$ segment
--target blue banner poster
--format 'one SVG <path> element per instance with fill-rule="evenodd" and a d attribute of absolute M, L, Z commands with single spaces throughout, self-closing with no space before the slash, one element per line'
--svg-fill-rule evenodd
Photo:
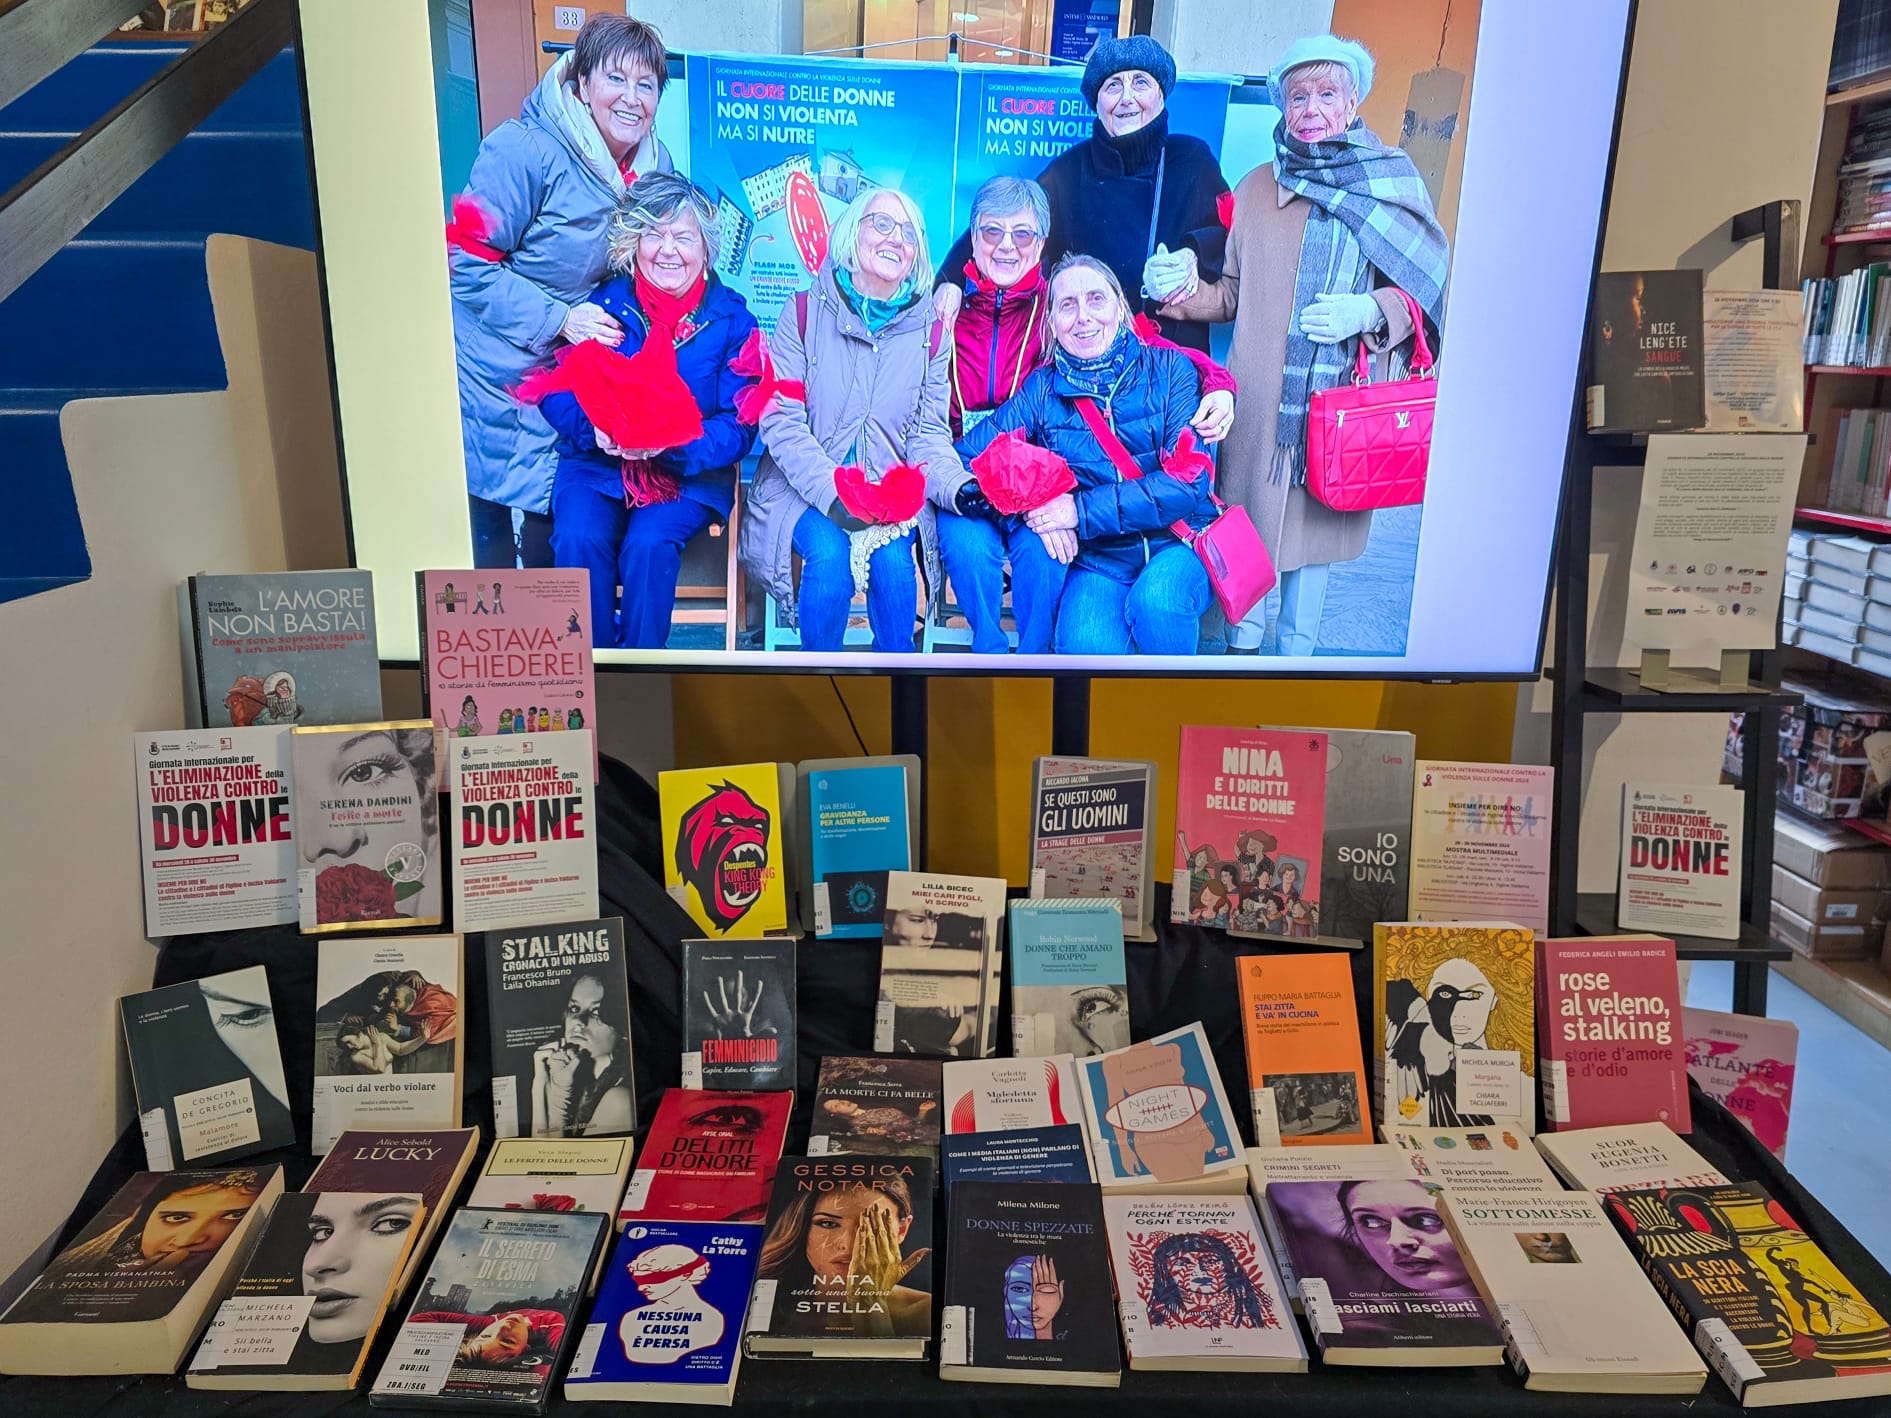
<path fill-rule="evenodd" d="M 742 295 L 767 331 L 796 291 L 807 289 L 820 262 L 831 223 L 860 191 L 871 186 L 896 186 L 920 206 L 935 262 L 953 241 L 953 151 L 940 137 L 953 130 L 960 81 L 952 65 L 884 63 L 708 53 L 689 57 L 690 176 L 720 199 L 723 238 L 716 271 Z"/>

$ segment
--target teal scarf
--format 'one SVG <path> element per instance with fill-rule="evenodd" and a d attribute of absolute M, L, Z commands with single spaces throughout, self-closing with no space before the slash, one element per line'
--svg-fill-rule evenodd
<path fill-rule="evenodd" d="M 1125 323 L 1112 343 L 1102 354 L 1092 358 L 1080 358 L 1069 353 L 1060 344 L 1054 348 L 1054 360 L 1058 372 L 1067 383 L 1082 394 L 1108 403 L 1140 343 L 1129 324 Z"/>
<path fill-rule="evenodd" d="M 838 285 L 847 301 L 860 316 L 870 333 L 876 335 L 913 304 L 920 294 L 915 281 L 910 275 L 895 296 L 885 299 L 866 296 L 859 291 L 849 271 L 837 265 L 835 271 Z"/>

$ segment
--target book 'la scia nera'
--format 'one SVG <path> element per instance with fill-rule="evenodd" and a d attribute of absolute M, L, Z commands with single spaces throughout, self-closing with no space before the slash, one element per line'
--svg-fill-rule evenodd
<path fill-rule="evenodd" d="M 379 720 L 382 710 L 372 575 L 363 569 L 191 576 L 179 586 L 179 621 L 184 670 L 186 724 L 191 727 L 217 728 L 340 724 Z"/>
<path fill-rule="evenodd" d="M 1319 932 L 1327 758 L 1327 735 L 1313 730 L 1257 730 L 1188 726 L 1181 732 L 1171 919 L 1258 937 L 1314 938 Z"/>
<path fill-rule="evenodd" d="M 597 850 L 592 798 L 593 770 L 592 733 L 583 731 L 450 739 L 450 804 L 454 858 L 454 921 L 461 930 L 484 930 L 596 918 L 598 913 Z"/>

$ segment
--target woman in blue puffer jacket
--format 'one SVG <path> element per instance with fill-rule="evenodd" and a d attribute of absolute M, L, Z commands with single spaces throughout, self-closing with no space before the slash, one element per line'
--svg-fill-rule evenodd
<path fill-rule="evenodd" d="M 735 494 L 737 467 L 754 442 L 755 429 L 738 418 L 735 398 L 751 381 L 731 370 L 732 361 L 758 325 L 742 297 L 725 286 L 713 271 L 721 239 L 715 201 L 677 174 L 650 174 L 637 183 L 611 226 L 610 267 L 615 272 L 589 299 L 624 328 L 616 351 L 631 357 L 651 338 L 671 341 L 677 372 L 701 413 L 702 434 L 673 448 L 622 448 L 594 424 L 571 392 L 550 393 L 539 406 L 559 437 L 552 504 L 554 564 L 588 569 L 595 645 L 625 649 L 662 649 L 668 638 L 683 550 L 713 520 L 727 523 Z"/>
<path fill-rule="evenodd" d="M 1090 256 L 1068 255 L 1051 273 L 1049 318 L 1055 343 L 1052 364 L 1028 375 L 1016 394 L 955 445 L 968 466 L 1001 434 L 1010 431 L 1066 460 L 1078 487 L 1023 515 L 1026 526 L 1040 536 L 1051 555 L 1069 565 L 1056 618 L 1055 651 L 1072 655 L 1195 654 L 1198 648 L 1200 619 L 1212 600 L 1207 575 L 1194 550 L 1170 529 L 1179 522 L 1196 531 L 1214 520 L 1211 467 L 1185 477 L 1163 470 L 1162 455 L 1173 450 L 1200 405 L 1200 378 L 1188 357 L 1174 349 L 1144 344 L 1136 335 L 1122 288 L 1107 266 Z M 1127 479 L 1085 420 L 1079 401 L 1089 399 L 1141 472 Z"/>

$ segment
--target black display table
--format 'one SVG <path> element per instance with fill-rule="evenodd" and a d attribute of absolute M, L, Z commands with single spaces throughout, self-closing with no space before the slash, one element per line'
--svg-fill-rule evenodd
<path fill-rule="evenodd" d="M 747 1360 L 735 1407 L 752 1411 L 889 1418 L 905 1414 L 1027 1414 L 1051 1404 L 1080 1406 L 1085 1415 L 1291 1411 L 1299 1415 L 1397 1414 L 1397 1418 L 1465 1418 L 1469 1415 L 1688 1415 L 1739 1408 L 1713 1376 L 1697 1399 L 1594 1397 L 1529 1393 L 1504 1369 L 1413 1371 L 1321 1368 L 1305 1375 L 1124 1373 L 1120 1390 L 945 1383 L 932 1364 Z M 679 1083 L 680 944 L 693 926 L 663 891 L 656 797 L 652 789 L 625 766 L 606 759 L 599 797 L 601 910 L 624 917 L 629 943 L 635 1066 L 641 1119 L 650 1118 L 662 1089 Z M 1245 1077 L 1232 960 L 1239 955 L 1291 950 L 1166 921 L 1166 892 L 1158 890 L 1158 942 L 1128 946 L 1131 1011 L 1138 1039 L 1203 1020 L 1230 1093 L 1239 1099 Z M 155 983 L 168 984 L 261 962 L 268 972 L 299 1136 L 308 1138 L 313 1050 L 314 942 L 289 928 L 177 938 L 159 952 Z M 309 1415 L 368 1407 L 365 1394 L 216 1394 L 191 1392 L 179 1377 L 0 1380 L 0 1409 L 10 1418 L 32 1414 L 199 1415 L 228 1412 Z M 799 948 L 799 1105 L 787 1140 L 790 1153 L 802 1146 L 821 1055 L 870 1052 L 877 981 L 877 942 L 805 942 Z M 1764 1183 L 1879 1310 L 1891 1314 L 1891 1275 L 1722 1108 L 1695 1089 L 1693 1145 L 1729 1177 Z M 484 964 L 468 960 L 465 1120 L 491 1130 Z M 142 1162 L 142 1144 L 133 1125 L 101 1165 L 72 1214 L 62 1245 Z M 1850 1418 L 1891 1415 L 1891 1400 L 1873 1399 L 1787 1410 Z M 1353 953 L 1354 981 L 1363 1037 L 1371 1007 L 1370 950 Z M 313 1170 L 314 1160 L 301 1150 L 278 1156 L 294 1188 Z M 366 1372 L 377 1373 L 389 1336 L 383 1334 Z M 597 1408 L 554 1401 L 555 1409 L 577 1415 Z M 661 1412 L 702 1412 L 700 1408 L 663 1405 Z M 1245 1108 L 1235 1108 L 1244 1135 L 1249 1126 Z"/>

